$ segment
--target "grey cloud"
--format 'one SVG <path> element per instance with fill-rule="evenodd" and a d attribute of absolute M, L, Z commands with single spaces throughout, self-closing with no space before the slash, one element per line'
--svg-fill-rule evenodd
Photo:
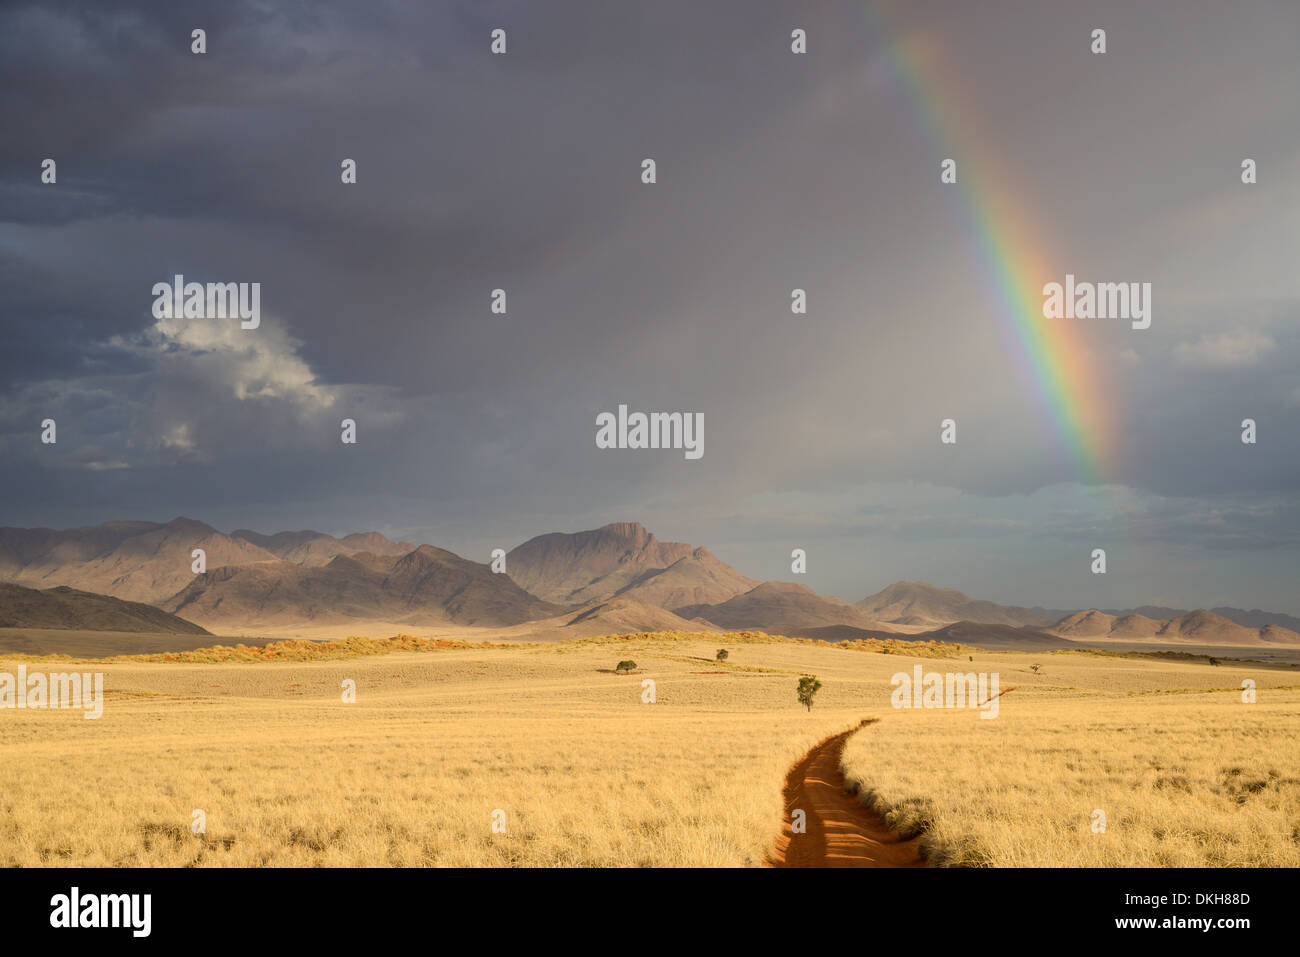
<path fill-rule="evenodd" d="M 883 575 L 960 578 L 968 565 L 1006 571 L 1029 556 L 1046 570 L 1025 578 L 1046 591 L 1072 581 L 1074 542 L 1142 526 L 1157 540 L 1224 553 L 1291 549 L 1296 520 L 1276 503 L 1298 489 L 1294 209 L 1300 207 L 1295 7 L 1255 2 L 1230 11 L 1208 3 L 987 5 L 822 3 L 809 7 L 739 1 L 701 5 L 558 3 L 441 4 L 8 4 L 0 18 L 0 298 L 6 346 L 0 353 L 6 522 L 63 524 L 143 514 L 353 530 L 366 524 L 469 549 L 598 521 L 655 517 L 657 533 L 779 557 L 781 538 L 814 539 Z M 1133 513 L 1105 518 L 1052 491 L 1080 479 L 1026 361 L 970 204 L 985 204 L 994 230 L 1044 274 L 1153 282 L 1156 313 L 1150 331 L 1100 324 L 1082 329 L 1082 344 L 1119 411 L 1117 457 L 1105 479 L 1132 494 Z M 195 279 L 262 281 L 267 322 L 262 360 L 150 350 L 150 286 L 178 272 Z M 619 404 L 706 414 L 704 459 L 596 450 L 593 417 Z M 941 123 L 933 136 L 891 44 L 903 38 L 942 57 L 926 78 Z M 339 409 L 359 409 L 362 458 L 337 447 Z M 35 416 L 56 407 L 62 436 L 54 455 L 34 444 Z M 282 394 L 239 397 L 234 382 L 287 391 L 286 369 L 317 404 Z M 1092 21 L 1106 21 L 1112 44 L 1104 63 L 1085 52 Z M 961 188 L 938 184 L 939 153 L 959 159 Z M 1260 445 L 1242 448 L 1237 424 L 1247 414 L 1260 420 Z M 636 178 L 643 156 L 658 159 L 660 184 L 643 188 Z M 487 54 L 489 28 L 510 30 L 509 56 Z M 1235 179 L 1243 155 L 1261 163 L 1257 188 Z M 809 29 L 810 55 L 787 52 L 792 25 Z M 59 158 L 59 185 L 38 184 L 40 158 Z M 958 419 L 959 446 L 939 445 L 939 420 Z M 792 287 L 809 290 L 809 316 L 789 315 Z M 188 53 L 190 28 L 208 29 L 209 54 Z M 488 314 L 489 291 L 508 291 L 509 316 Z M 907 487 L 940 487 L 955 499 L 909 499 Z M 339 184 L 341 158 L 359 161 L 358 185 Z M 853 489 L 889 489 L 867 514 Z M 821 566 L 824 582 L 848 590 L 850 574 Z M 1212 573 L 1182 556 L 1188 577 Z"/>

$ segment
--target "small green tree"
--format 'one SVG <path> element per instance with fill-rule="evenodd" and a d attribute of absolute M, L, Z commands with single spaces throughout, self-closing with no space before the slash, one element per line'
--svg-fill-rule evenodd
<path fill-rule="evenodd" d="M 815 694 L 821 689 L 822 685 L 820 681 L 814 676 L 806 675 L 800 678 L 797 690 L 798 701 L 805 706 L 808 711 L 811 711 Z"/>
<path fill-rule="evenodd" d="M 727 649 L 719 649 L 716 653 L 716 660 L 721 661 L 725 661 L 729 657 L 729 653 Z"/>
<path fill-rule="evenodd" d="M 1030 668 L 1035 674 L 1039 673 L 1041 666 L 1040 664 L 1031 664 Z"/>
<path fill-rule="evenodd" d="M 637 666 L 636 662 L 631 660 L 624 660 L 619 662 L 615 670 L 618 673 L 626 673 L 636 670 Z"/>
<path fill-rule="evenodd" d="M 1220 661 L 1214 657 L 1210 657 L 1209 662 L 1212 666 L 1216 666 L 1220 665 Z"/>

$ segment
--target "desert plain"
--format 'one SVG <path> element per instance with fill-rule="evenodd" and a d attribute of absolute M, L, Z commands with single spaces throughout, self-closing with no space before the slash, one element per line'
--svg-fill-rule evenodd
<path fill-rule="evenodd" d="M 0 711 L 0 866 L 762 866 L 778 862 L 790 827 L 787 774 L 821 741 L 850 730 L 840 760 L 846 786 L 866 808 L 938 866 L 1300 866 L 1300 669 L 1296 662 L 1079 651 L 990 652 L 964 646 L 888 641 L 827 642 L 744 633 L 663 632 L 541 643 L 381 637 L 326 644 L 305 641 L 105 659 L 24 656 L 0 651 L 0 670 L 102 671 L 106 678 L 103 717 L 87 721 L 78 710 Z M 976 709 L 901 709 L 891 706 L 892 676 L 920 664 L 926 671 L 998 673 L 1001 685 L 998 715 L 989 721 Z M 803 674 L 823 683 L 810 710 L 795 698 Z"/>

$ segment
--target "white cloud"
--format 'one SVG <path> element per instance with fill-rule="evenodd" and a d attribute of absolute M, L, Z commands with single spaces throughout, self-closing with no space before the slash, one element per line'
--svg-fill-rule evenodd
<path fill-rule="evenodd" d="M 140 356 L 153 359 L 159 375 L 180 374 L 192 382 L 227 391 L 237 399 L 279 399 L 306 407 L 329 408 L 336 400 L 336 391 L 317 383 L 315 374 L 297 352 L 302 344 L 290 337 L 279 323 L 269 322 L 253 330 L 243 330 L 237 322 L 219 320 L 163 319 L 143 333 L 129 339 L 117 338 L 111 343 Z"/>
<path fill-rule="evenodd" d="M 299 351 L 302 346 L 277 322 L 266 316 L 259 329 L 245 330 L 234 320 L 160 320 L 140 333 L 112 338 L 106 346 L 136 358 L 130 371 L 36 382 L 0 402 L 0 433 L 12 433 L 16 448 L 30 447 L 30 424 L 51 415 L 60 423 L 59 444 L 45 458 L 81 469 L 101 471 L 219 461 L 233 450 L 262 449 L 288 450 L 325 449 L 338 442 L 340 418 L 362 419 L 369 434 L 390 428 L 405 419 L 407 408 L 390 386 L 322 383 Z"/>
<path fill-rule="evenodd" d="M 1196 368 L 1239 368 L 1256 364 L 1263 354 L 1275 347 L 1275 341 L 1267 334 L 1247 329 L 1242 329 L 1211 336 L 1203 336 L 1194 343 L 1180 343 L 1174 350 L 1175 361 L 1184 366 Z"/>

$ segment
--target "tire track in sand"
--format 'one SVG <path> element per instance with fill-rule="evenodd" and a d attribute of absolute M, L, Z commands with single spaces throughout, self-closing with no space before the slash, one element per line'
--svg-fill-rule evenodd
<path fill-rule="evenodd" d="M 862 805 L 855 796 L 848 793 L 840 763 L 845 741 L 858 727 L 821 741 L 788 772 L 784 789 L 786 814 L 782 834 L 768 863 L 771 867 L 925 867 L 925 862 L 919 853 L 919 836 L 904 840 L 886 824 L 882 816 Z M 792 827 L 792 811 L 802 809 L 806 815 L 806 833 L 794 834 Z M 859 728 L 871 723 L 876 719 L 861 721 Z"/>

